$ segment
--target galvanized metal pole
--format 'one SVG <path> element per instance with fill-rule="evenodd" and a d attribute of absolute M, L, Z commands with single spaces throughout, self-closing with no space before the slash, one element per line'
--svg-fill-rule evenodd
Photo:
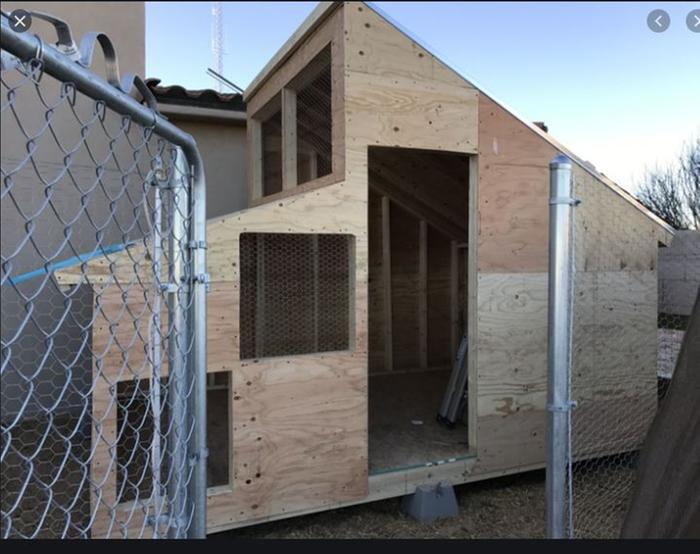
<path fill-rule="evenodd" d="M 161 428 L 162 405 L 161 394 L 162 361 L 161 340 L 161 297 L 162 293 L 161 268 L 163 251 L 162 236 L 162 195 L 160 174 L 163 170 L 159 167 L 153 175 L 151 183 L 154 193 L 154 207 L 151 221 L 153 248 L 152 258 L 155 290 L 153 294 L 153 312 L 150 324 L 151 363 L 152 367 L 150 383 L 150 391 L 153 422 L 153 431 L 151 451 L 152 483 L 152 495 L 157 514 L 162 511 L 162 500 L 163 496 L 161 474 L 162 455 L 161 450 L 162 433 Z M 158 538 L 160 534 L 160 528 L 157 522 L 154 526 L 154 538 Z"/>
<path fill-rule="evenodd" d="M 194 338 L 192 360 L 193 391 L 190 397 L 190 412 L 194 418 L 194 425 L 190 441 L 190 459 L 195 463 L 189 485 L 189 497 L 193 507 L 193 515 L 188 534 L 189 538 L 206 538 L 207 520 L 207 460 L 208 454 L 206 429 L 207 431 L 207 310 L 206 297 L 209 286 L 209 277 L 206 271 L 206 191 L 203 171 L 198 171 L 192 166 L 191 171 L 193 178 L 191 189 L 192 193 L 192 245 L 193 298 L 193 326 Z"/>
<path fill-rule="evenodd" d="M 170 469 L 170 478 L 168 482 L 168 494 L 170 510 L 170 521 L 169 538 L 183 538 L 188 519 L 187 500 L 187 479 L 189 472 L 187 453 L 188 420 L 187 415 L 189 384 L 186 372 L 190 350 L 188 336 L 188 318 L 190 287 L 187 278 L 189 273 L 186 266 L 189 261 L 189 234 L 188 230 L 189 208 L 189 167 L 181 150 L 177 149 L 171 182 L 171 194 L 172 202 L 170 246 L 169 253 L 171 287 L 169 291 L 169 361 L 170 367 L 169 378 L 170 426 L 168 438 Z"/>
<path fill-rule="evenodd" d="M 548 313 L 548 403 L 546 495 L 547 499 L 547 537 L 552 538 L 565 538 L 567 529 L 566 522 L 567 469 L 569 449 L 569 411 L 571 407 L 569 396 L 569 387 L 571 356 L 571 310 L 573 266 L 572 238 L 573 208 L 576 202 L 572 197 L 572 162 L 565 156 L 559 155 L 550 164 L 549 298 Z"/>

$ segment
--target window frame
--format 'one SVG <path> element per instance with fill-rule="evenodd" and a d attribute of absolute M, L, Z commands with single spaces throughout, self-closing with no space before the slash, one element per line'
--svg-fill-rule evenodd
<path fill-rule="evenodd" d="M 248 117 L 249 174 L 249 206 L 253 207 L 293 195 L 340 182 L 344 177 L 343 137 L 344 125 L 342 114 L 343 71 L 342 57 L 338 63 L 337 39 L 334 37 L 319 46 L 310 57 L 310 61 L 304 65 L 282 86 L 272 92 L 269 101 Z M 309 67 L 318 56 L 329 49 L 331 80 L 331 173 L 298 184 L 297 113 L 297 93 L 309 83 Z M 281 108 L 282 130 L 282 190 L 276 193 L 264 195 L 265 188 L 263 168 L 263 145 L 262 124 Z M 312 71 L 311 76 L 319 74 Z"/>
<path fill-rule="evenodd" d="M 243 235 L 259 236 L 264 235 L 288 235 L 312 237 L 329 236 L 340 236 L 345 238 L 347 242 L 347 282 L 348 294 L 347 317 L 347 348 L 332 350 L 316 350 L 307 352 L 269 355 L 260 355 L 256 352 L 253 356 L 244 356 L 242 345 L 244 341 L 243 333 L 244 325 L 244 317 L 243 310 L 239 308 L 238 317 L 239 332 L 238 337 L 238 357 L 240 361 L 245 361 L 277 359 L 287 359 L 302 358 L 312 356 L 323 356 L 342 353 L 353 354 L 356 350 L 356 312 L 357 308 L 356 293 L 356 235 L 349 233 L 311 233 L 305 232 L 285 233 L 273 231 L 247 231 L 239 234 L 239 245 Z M 243 268 L 243 251 L 239 247 L 238 264 L 241 269 Z M 239 277 L 238 290 L 242 293 L 243 287 L 241 270 Z M 316 283 L 315 287 L 319 287 L 320 283 Z M 314 317 L 318 318 L 318 311 Z"/>

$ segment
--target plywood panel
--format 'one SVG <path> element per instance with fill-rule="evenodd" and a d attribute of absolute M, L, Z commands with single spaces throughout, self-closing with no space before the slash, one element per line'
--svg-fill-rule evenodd
<path fill-rule="evenodd" d="M 559 151 L 553 145 L 482 93 L 479 98 L 479 152 L 480 270 L 486 272 L 539 272 L 548 270 L 548 229 L 549 163 Z M 583 202 L 577 210 L 577 264 L 585 270 L 595 270 L 654 269 L 657 241 L 665 241 L 666 231 L 639 208 L 581 166 L 574 164 L 576 194 Z"/>
<path fill-rule="evenodd" d="M 546 438 L 545 434 L 546 424 L 546 413 L 544 409 L 523 411 L 508 415 L 494 415 L 479 417 L 477 425 L 478 447 L 478 456 L 473 468 L 472 474 L 488 473 L 505 470 L 512 471 L 525 470 L 533 466 L 544 466 L 546 459 Z"/>
<path fill-rule="evenodd" d="M 449 68 L 429 52 L 417 44 L 372 9 L 360 2 L 347 2 L 345 6 L 345 19 L 347 48 L 346 69 L 353 72 L 380 74 L 389 77 L 422 80 L 468 88 L 473 88 L 470 84 Z"/>
<path fill-rule="evenodd" d="M 556 154 L 556 150 L 540 137 L 487 97 L 479 95 L 479 201 L 480 223 L 479 250 L 479 270 L 485 272 L 539 272 L 547 270 L 548 205 L 549 181 L 548 164 Z"/>
<path fill-rule="evenodd" d="M 546 403 L 547 347 L 547 274 L 483 274 L 478 277 L 479 294 L 478 317 L 478 341 L 476 345 L 479 360 L 477 413 L 480 418 L 492 415 L 508 416 L 524 410 L 543 409 Z M 479 435 L 479 444 L 488 437 Z"/>
<path fill-rule="evenodd" d="M 409 147 L 475 153 L 477 146 L 477 95 L 475 89 L 456 74 L 446 70 L 442 64 L 372 10 L 360 3 L 347 3 L 345 7 L 345 48 L 347 140 L 349 145 L 376 145 Z"/>
<path fill-rule="evenodd" d="M 627 450 L 639 446 L 654 413 L 656 402 L 656 377 L 655 360 L 656 328 L 655 271 L 621 272 L 584 272 L 577 277 L 574 334 L 573 396 L 580 403 L 573 414 L 579 456 L 604 455 Z M 531 274 L 480 274 L 479 279 L 478 351 L 478 443 L 479 463 L 489 470 L 544 461 L 543 444 L 547 382 L 547 273 Z"/>
<path fill-rule="evenodd" d="M 234 374 L 233 434 L 234 492 L 227 498 L 221 496 L 211 497 L 209 506 L 210 521 L 241 520 L 361 497 L 367 493 L 366 408 L 366 380 L 364 368 L 355 355 L 349 354 L 298 357 L 293 363 L 284 359 L 242 365 Z"/>
<path fill-rule="evenodd" d="M 234 383 L 233 438 L 234 483 L 232 491 L 218 491 L 209 498 L 209 524 L 211 528 L 222 528 L 240 522 L 298 510 L 306 510 L 361 498 L 367 494 L 366 376 L 367 366 L 367 188 L 354 181 L 347 181 L 263 205 L 211 223 L 209 238 L 213 274 L 225 274 L 234 281 L 234 304 L 238 303 L 239 237 L 242 232 L 313 233 L 341 233 L 355 235 L 354 307 L 351 351 L 345 352 L 238 361 L 238 345 L 234 349 L 233 376 Z"/>
<path fill-rule="evenodd" d="M 358 132 L 348 134 L 348 141 L 352 144 L 363 144 L 441 150 L 468 153 L 476 153 L 476 119 L 477 95 L 474 90 L 463 87 L 381 76 L 377 74 L 349 73 L 346 79 L 346 107 L 349 118 L 362 123 L 353 127 Z"/>

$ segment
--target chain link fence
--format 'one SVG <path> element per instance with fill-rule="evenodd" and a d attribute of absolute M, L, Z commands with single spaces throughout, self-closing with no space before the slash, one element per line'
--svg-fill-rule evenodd
<path fill-rule="evenodd" d="M 573 209 L 571 329 L 571 367 L 568 388 L 571 403 L 567 469 L 566 534 L 573 538 L 619 538 L 633 492 L 641 448 L 670 382 L 700 282 L 700 235 L 697 231 L 677 232 L 673 236 L 639 210 L 599 184 L 587 173 L 574 169 L 573 197 L 582 202 Z"/>
<path fill-rule="evenodd" d="M 203 537 L 205 405 L 202 399 L 205 328 L 196 324 L 203 314 L 204 246 L 203 177 L 193 140 L 127 94 L 134 84 L 147 98 L 147 90 L 138 79 L 121 83 L 109 38 L 94 34 L 84 37 L 79 52 L 70 39 L 54 48 L 35 36 L 11 32 L 2 13 L 2 70 L 1 307 L 2 321 L 0 487 L 2 492 L 0 534 L 4 538 Z M 95 44 L 103 47 L 108 82 L 87 69 Z"/>

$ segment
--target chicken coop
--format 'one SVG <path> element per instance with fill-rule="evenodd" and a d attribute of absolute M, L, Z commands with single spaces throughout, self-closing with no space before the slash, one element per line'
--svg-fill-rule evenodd
<path fill-rule="evenodd" d="M 659 245 L 670 242 L 672 231 L 621 188 L 559 144 L 546 131 L 519 118 L 444 63 L 370 5 L 361 2 L 321 3 L 246 89 L 249 208 L 208 222 L 207 255 L 211 284 L 208 296 L 209 456 L 208 530 L 215 532 L 291 516 L 408 494 L 420 485 L 445 480 L 459 484 L 545 467 L 546 450 L 549 162 L 560 152 L 572 158 L 579 199 L 577 233 L 590 237 L 575 248 L 579 271 L 575 285 L 579 311 L 574 371 L 601 376 L 587 393 L 591 401 L 575 415 L 603 426 L 614 404 L 637 413 L 638 432 L 617 437 L 613 426 L 602 440 L 586 446 L 586 455 L 596 456 L 638 447 L 656 410 L 657 256 Z M 461 343 L 465 343 L 466 390 L 463 414 L 452 426 L 442 425 L 436 418 Z M 117 430 L 118 414 L 98 398 L 109 393 L 96 387 L 92 405 L 105 429 Z M 119 450 L 97 447 L 93 470 L 102 473 Z M 606 374 L 624 374 L 627 387 L 606 388 Z M 105 345 L 107 329 L 94 325 L 92 342 Z M 60 271 L 57 280 L 68 287 L 80 272 Z M 140 357 L 144 344 L 132 339 L 129 356 Z M 88 274 L 99 276 L 101 260 L 90 261 Z M 113 262 L 132 272 L 129 256 Z M 109 297 L 101 295 L 101 311 L 109 311 Z M 109 356 L 103 357 L 102 373 L 109 372 Z M 596 348 L 587 348 L 590 337 L 596 337 Z"/>

